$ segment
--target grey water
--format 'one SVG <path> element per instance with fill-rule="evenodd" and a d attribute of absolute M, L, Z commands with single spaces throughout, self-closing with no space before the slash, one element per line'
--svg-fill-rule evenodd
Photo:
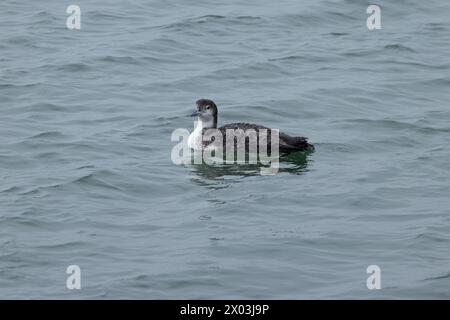
<path fill-rule="evenodd" d="M 450 5 L 449 1 L 263 0 L 167 0 L 163 1 L 49 0 L 36 1 L 4 0 L 0 1 L 0 299 L 48 298 L 77 299 L 125 298 L 162 299 L 187 298 L 349 299 L 450 298 Z M 282 162 L 279 174 L 264 177 L 250 168 L 173 164 L 171 133 L 178 128 L 193 129 L 194 121 L 188 117 L 199 98 L 213 99 L 220 108 L 219 124 L 241 121 L 259 123 L 293 135 L 306 135 L 317 150 Z M 381 6 L 381 30 L 368 30 L 366 9 L 371 3 Z M 81 7 L 81 30 L 68 30 L 66 8 L 73 3 Z M 66 268 L 75 264 L 81 269 L 81 290 L 68 290 Z M 369 265 L 380 266 L 381 290 L 369 290 L 366 284 Z"/>

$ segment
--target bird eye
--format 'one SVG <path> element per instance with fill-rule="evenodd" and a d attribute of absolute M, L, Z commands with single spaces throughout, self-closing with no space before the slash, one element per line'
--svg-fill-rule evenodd
<path fill-rule="evenodd" d="M 208 111 L 210 108 L 209 104 L 207 107 Z"/>

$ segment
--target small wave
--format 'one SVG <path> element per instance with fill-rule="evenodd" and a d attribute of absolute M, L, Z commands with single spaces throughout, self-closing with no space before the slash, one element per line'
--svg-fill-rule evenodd
<path fill-rule="evenodd" d="M 107 171 L 103 170 L 104 171 L 95 172 L 81 177 L 77 179 L 72 182 L 73 184 L 77 184 L 91 186 L 114 190 L 123 192 L 121 191 L 124 191 L 118 187 L 117 187 L 102 180 L 97 177 L 99 174 L 106 173 L 111 174 Z"/>
<path fill-rule="evenodd" d="M 391 45 L 386 45 L 385 44 L 384 49 L 388 50 L 404 52 L 416 52 L 416 51 L 409 47 L 399 44 L 389 44 Z"/>
<path fill-rule="evenodd" d="M 296 62 L 300 61 L 304 63 L 313 62 L 328 62 L 330 58 L 320 57 L 316 55 L 290 55 L 284 57 L 272 58 L 268 59 L 268 61 L 275 62 L 279 61 L 284 62 L 282 61 L 292 62 Z"/>
<path fill-rule="evenodd" d="M 8 218 L 3 217 L 0 221 L 3 225 L 6 223 L 18 224 L 23 226 L 32 227 L 40 229 L 44 228 L 45 229 L 49 229 L 50 227 L 49 223 L 45 223 L 40 219 L 34 219 L 30 217 L 26 216 L 22 216 L 27 213 L 26 212 L 19 215 L 21 216 L 7 217 Z"/>
<path fill-rule="evenodd" d="M 12 36 L 8 38 L 4 41 L 8 44 L 17 45 L 23 45 L 29 47 L 35 47 L 35 45 L 34 38 L 30 36 Z"/>
<path fill-rule="evenodd" d="M 56 67 L 57 70 L 72 72 L 78 72 L 91 70 L 91 67 L 88 65 L 84 63 L 80 63 L 70 63 L 62 65 Z"/>
<path fill-rule="evenodd" d="M 429 127 L 427 126 L 428 127 L 423 127 L 418 129 L 418 133 L 419 132 L 427 134 L 445 133 L 446 133 L 450 132 L 450 127 L 444 128 Z"/>
<path fill-rule="evenodd" d="M 219 15 L 205 15 L 200 17 L 190 18 L 182 21 L 164 25 L 157 27 L 163 29 L 176 29 L 183 30 L 180 28 L 187 28 L 191 26 L 199 25 L 209 23 L 213 23 L 218 21 L 225 22 L 231 25 L 244 25 L 259 24 L 264 20 L 260 17 L 254 16 L 242 16 L 230 17 Z"/>
<path fill-rule="evenodd" d="M 445 31 L 447 30 L 447 26 L 442 23 L 426 23 L 424 27 L 425 30 L 436 31 Z"/>
<path fill-rule="evenodd" d="M 0 89 L 17 88 L 30 88 L 35 87 L 41 84 L 42 83 L 33 83 L 29 84 L 0 84 Z"/>
<path fill-rule="evenodd" d="M 40 249 L 45 249 L 60 250 L 64 250 L 76 248 L 85 248 L 90 246 L 90 243 L 82 241 L 69 241 L 71 242 L 66 242 L 62 243 L 47 245 L 41 245 L 37 247 Z"/>
<path fill-rule="evenodd" d="M 351 153 L 355 152 L 355 147 L 351 145 L 342 143 L 323 143 L 319 144 L 315 143 L 316 150 L 319 145 L 324 149 L 328 149 L 339 152 L 347 153 Z"/>
<path fill-rule="evenodd" d="M 421 233 L 414 238 L 417 240 L 424 240 L 436 242 L 447 242 L 449 237 L 445 234 L 446 235 L 442 234 L 427 232 L 425 233 Z"/>
<path fill-rule="evenodd" d="M 440 280 L 445 279 L 449 279 L 450 277 L 450 273 L 446 273 L 448 274 L 438 275 L 440 276 L 431 277 L 423 279 L 423 281 Z"/>
<path fill-rule="evenodd" d="M 222 68 L 212 71 L 205 75 L 213 77 L 212 78 L 216 79 L 224 79 L 224 78 L 240 80 L 245 80 L 266 77 L 270 74 L 274 77 L 282 77 L 290 73 L 292 71 L 290 69 L 280 64 L 273 63 L 268 61 L 257 61 L 255 62 L 241 65 L 236 67 Z M 188 84 L 192 83 L 192 81 L 206 77 L 204 75 L 194 75 L 178 81 L 177 82 L 181 84 Z"/>
<path fill-rule="evenodd" d="M 224 19 L 227 17 L 220 15 L 203 15 L 205 16 L 201 16 L 193 19 L 194 20 L 199 20 L 197 21 L 206 20 L 213 20 L 220 19 Z"/>
<path fill-rule="evenodd" d="M 0 193 L 12 193 L 20 190 L 17 186 L 13 186 L 6 189 L 2 190 L 0 190 Z"/>
<path fill-rule="evenodd" d="M 98 59 L 98 61 L 103 62 L 118 64 L 139 65 L 141 65 L 149 63 L 155 64 L 160 63 L 171 63 L 175 64 L 178 63 L 182 63 L 178 60 L 173 59 L 169 59 L 167 56 L 163 57 L 158 57 L 148 56 L 142 57 L 120 56 L 106 56 Z"/>
<path fill-rule="evenodd" d="M 358 49 L 356 50 L 348 51 L 343 53 L 342 55 L 346 57 L 359 57 L 378 56 L 379 54 L 379 50 L 362 49 Z"/>
<path fill-rule="evenodd" d="M 124 64 L 128 64 L 137 65 L 142 63 L 137 59 L 133 57 L 127 56 L 106 56 L 98 59 L 99 61 L 106 62 L 110 62 Z"/>
<path fill-rule="evenodd" d="M 434 87 L 442 85 L 447 87 L 450 86 L 450 78 L 448 77 L 439 77 L 441 78 L 437 78 L 426 80 L 422 80 L 415 83 L 422 85 L 420 86 L 427 86 Z"/>
<path fill-rule="evenodd" d="M 49 111 L 52 112 L 57 112 L 66 111 L 66 109 L 62 106 L 50 103 L 33 103 L 31 104 L 30 104 L 20 108 L 21 112 L 38 112 L 40 113 Z"/>
<path fill-rule="evenodd" d="M 23 196 L 30 195 L 38 194 L 42 193 L 44 197 L 47 195 L 46 191 L 53 189 L 58 189 L 72 186 L 73 185 L 92 187 L 96 187 L 123 192 L 122 189 L 110 183 L 105 182 L 101 177 L 104 176 L 111 176 L 114 174 L 107 170 L 99 170 L 82 176 L 72 181 L 65 182 L 49 185 L 43 186 L 39 186 L 19 194 Z M 76 169 L 91 169 L 92 166 L 86 166 Z M 9 191 L 11 192 L 16 189 Z M 1 191 L 6 192 L 7 190 Z"/>
<path fill-rule="evenodd" d="M 449 132 L 450 128 L 438 128 L 420 125 L 416 123 L 409 123 L 396 120 L 388 119 L 371 120 L 369 119 L 348 119 L 343 121 L 345 122 L 360 125 L 373 125 L 374 127 L 383 128 L 402 130 L 412 130 L 417 132 L 428 133 L 445 132 Z"/>
<path fill-rule="evenodd" d="M 161 121 L 170 121 L 178 119 L 181 119 L 185 117 L 182 116 L 159 116 L 154 119 L 156 122 Z"/>
<path fill-rule="evenodd" d="M 348 119 L 343 121 L 347 122 L 361 124 L 374 124 L 378 126 L 389 128 L 398 128 L 402 129 L 407 128 L 416 128 L 416 126 L 412 124 L 390 119 L 376 119 L 378 120 L 366 119 L 359 118 L 355 119 Z"/>
<path fill-rule="evenodd" d="M 330 35 L 335 36 L 344 36 L 348 35 L 348 33 L 342 32 L 331 32 Z"/>
<path fill-rule="evenodd" d="M 125 13 L 121 14 L 116 14 L 108 12 L 102 11 L 89 11 L 87 12 L 86 13 L 86 19 L 91 19 L 94 21 L 99 22 L 103 20 L 109 20 L 107 21 L 114 20 L 112 21 L 121 20 L 129 20 L 136 17 L 129 18 L 131 17 Z"/>
<path fill-rule="evenodd" d="M 93 169 L 96 167 L 92 165 L 84 165 L 86 166 L 82 166 L 75 169 L 77 170 L 92 169 Z"/>
<path fill-rule="evenodd" d="M 58 131 L 46 131 L 48 132 L 43 132 L 35 135 L 28 138 L 26 139 L 53 139 L 51 140 L 58 139 L 63 139 L 67 137 L 60 132 Z"/>
<path fill-rule="evenodd" d="M 373 62 L 376 63 L 384 64 L 397 65 L 403 65 L 413 67 L 420 67 L 429 69 L 438 70 L 446 69 L 450 67 L 448 64 L 431 64 L 422 62 L 414 61 L 403 61 L 396 59 L 392 59 L 392 57 L 388 58 L 390 59 L 386 59 L 375 61 Z"/>
<path fill-rule="evenodd" d="M 357 16 L 337 11 L 320 11 L 320 13 L 314 12 L 307 12 L 292 14 L 287 14 L 280 16 L 277 20 L 290 27 L 308 27 L 328 25 L 335 25 L 339 26 L 345 23 L 353 21 L 358 20 Z M 335 32 L 339 34 L 341 32 Z"/>
<path fill-rule="evenodd" d="M 47 11 L 44 11 L 42 10 L 32 15 L 33 22 L 35 25 L 39 23 L 42 24 L 47 24 L 52 22 L 53 21 L 58 21 L 59 19 L 59 18 Z"/>

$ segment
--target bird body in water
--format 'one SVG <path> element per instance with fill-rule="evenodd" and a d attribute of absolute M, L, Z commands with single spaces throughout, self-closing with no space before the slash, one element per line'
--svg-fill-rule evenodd
<path fill-rule="evenodd" d="M 193 149 L 198 150 L 203 150 L 207 148 L 218 148 L 223 147 L 224 149 L 230 147 L 235 148 L 237 143 L 234 138 L 230 141 L 225 138 L 230 130 L 242 134 L 252 132 L 257 134 L 258 143 L 258 147 L 264 144 L 270 151 L 271 145 L 272 129 L 261 125 L 246 123 L 231 123 L 217 128 L 218 118 L 218 110 L 217 106 L 212 100 L 206 99 L 201 99 L 196 102 L 197 107 L 196 111 L 191 115 L 197 117 L 197 126 L 190 135 L 188 141 L 188 146 Z M 280 132 L 278 133 L 279 147 L 280 154 L 287 154 L 299 151 L 310 151 L 314 150 L 314 146 L 308 143 L 307 138 L 303 137 L 294 137 Z M 214 139 L 205 139 L 205 135 L 209 132 L 214 132 L 218 132 L 224 137 L 223 142 L 214 141 Z M 244 136 L 246 151 L 249 151 L 249 140 Z"/>

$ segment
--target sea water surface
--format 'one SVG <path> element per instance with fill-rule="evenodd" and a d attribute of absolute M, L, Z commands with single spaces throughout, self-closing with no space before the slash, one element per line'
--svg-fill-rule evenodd
<path fill-rule="evenodd" d="M 450 5 L 449 1 L 253 0 L 213 0 L 39 1 L 1 0 L 0 5 L 0 298 L 140 298 L 149 299 L 194 298 L 450 298 Z M 282 163 L 280 173 L 267 177 L 247 169 L 173 164 L 171 133 L 177 128 L 193 129 L 193 119 L 188 117 L 199 98 L 212 98 L 220 108 L 219 124 L 242 121 L 264 124 L 290 134 L 308 136 L 317 151 Z M 367 8 L 371 3 L 380 5 L 382 29 L 370 31 L 366 26 Z M 81 7 L 81 30 L 68 30 L 66 8 L 73 3 Z M 66 289 L 67 266 L 78 265 L 81 270 L 81 290 Z M 368 290 L 366 268 L 372 264 L 381 268 L 381 290 Z"/>

